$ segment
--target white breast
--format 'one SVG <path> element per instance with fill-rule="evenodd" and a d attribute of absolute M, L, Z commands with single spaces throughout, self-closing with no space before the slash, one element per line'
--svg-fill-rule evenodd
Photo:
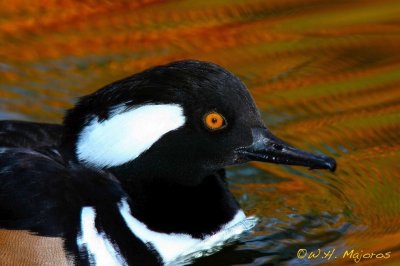
<path fill-rule="evenodd" d="M 235 239 L 242 233 L 249 230 L 255 226 L 257 219 L 253 217 L 246 218 L 244 212 L 239 210 L 232 220 L 223 226 L 220 231 L 201 239 L 194 238 L 187 234 L 169 234 L 156 232 L 151 230 L 144 224 L 132 216 L 129 206 L 125 198 L 118 205 L 119 211 L 129 229 L 135 236 L 139 238 L 146 244 L 151 244 L 159 254 L 165 265 L 180 265 L 185 264 L 195 258 L 213 253 L 223 246 L 227 241 Z M 80 251 L 88 253 L 90 264 L 95 265 L 114 266 L 127 265 L 117 246 L 113 244 L 105 233 L 97 231 L 95 224 L 96 212 L 93 207 L 83 207 L 81 213 L 81 229 L 77 239 L 77 244 Z"/>
<path fill-rule="evenodd" d="M 81 212 L 81 230 L 79 236 L 78 234 L 77 243 L 78 247 L 81 252 L 87 251 L 89 259 L 90 265 L 107 266 L 112 266 L 127 265 L 124 259 L 121 255 L 117 247 L 113 246 L 111 242 L 104 233 L 99 233 L 95 226 L 95 221 L 96 213 L 94 207 L 84 207 Z"/>
<path fill-rule="evenodd" d="M 119 204 L 119 210 L 122 216 L 132 233 L 142 240 L 145 243 L 150 243 L 157 251 L 163 260 L 164 264 L 172 264 L 176 265 L 178 261 L 184 261 L 188 255 L 196 256 L 196 253 L 209 250 L 222 245 L 227 241 L 254 227 L 257 221 L 257 219 L 253 217 L 247 218 L 246 217 L 243 211 L 239 210 L 232 220 L 223 226 L 220 231 L 203 239 L 194 238 L 187 234 L 177 234 L 173 233 L 169 234 L 161 233 L 153 231 L 147 228 L 147 226 L 132 216 L 129 206 L 126 200 L 122 200 Z"/>

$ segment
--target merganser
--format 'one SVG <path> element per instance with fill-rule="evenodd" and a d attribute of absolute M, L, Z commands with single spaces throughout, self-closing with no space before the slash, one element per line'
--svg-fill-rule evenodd
<path fill-rule="evenodd" d="M 298 150 L 274 136 L 265 126 L 253 99 L 245 85 L 234 75 L 216 64 L 192 60 L 184 60 L 152 68 L 110 84 L 89 95 L 83 97 L 67 112 L 62 125 L 15 121 L 0 121 L 0 262 L 5 265 L 30 265 L 34 264 L 65 265 L 162 265 L 173 264 L 181 257 L 213 246 L 246 230 L 246 216 L 227 187 L 224 167 L 254 161 L 306 166 L 311 168 L 335 170 L 336 162 L 332 158 Z"/>

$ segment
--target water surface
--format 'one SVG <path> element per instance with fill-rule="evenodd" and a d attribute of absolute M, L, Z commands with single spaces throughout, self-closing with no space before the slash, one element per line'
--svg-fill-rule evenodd
<path fill-rule="evenodd" d="M 261 219 L 254 232 L 246 235 L 235 244 L 214 255 L 197 261 L 196 265 L 263 265 L 278 263 L 286 265 L 355 264 L 354 259 L 340 256 L 346 251 L 365 253 L 380 253 L 391 252 L 388 259 L 362 259 L 357 265 L 400 265 L 400 7 L 400 2 L 396 0 L 368 1 L 287 0 L 251 1 L 103 1 L 16 1 L 0 1 L 0 119 L 18 119 L 53 122 L 60 122 L 65 109 L 71 107 L 77 97 L 93 91 L 110 82 L 154 65 L 185 58 L 213 61 L 227 68 L 242 78 L 251 91 L 266 123 L 276 135 L 292 144 L 309 151 L 325 153 L 336 158 L 339 167 L 335 173 L 300 168 L 258 163 L 230 168 L 228 173 L 231 188 L 248 214 L 257 216 Z M 298 249 L 310 251 L 335 251 L 332 258 L 297 259 Z"/>

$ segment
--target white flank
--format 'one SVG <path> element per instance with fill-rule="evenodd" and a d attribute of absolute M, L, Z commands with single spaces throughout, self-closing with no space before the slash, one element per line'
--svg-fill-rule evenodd
<path fill-rule="evenodd" d="M 112 266 L 127 265 L 125 261 L 121 255 L 117 251 L 113 246 L 104 233 L 99 234 L 95 226 L 95 218 L 96 214 L 94 208 L 90 207 L 83 207 L 81 214 L 81 230 L 80 234 L 77 239 L 77 243 L 78 247 L 81 251 L 86 249 L 89 254 L 90 264 L 100 266 Z"/>
<path fill-rule="evenodd" d="M 250 229 L 255 225 L 256 222 L 253 218 L 250 223 L 246 223 L 247 220 L 245 214 L 240 209 L 231 222 L 224 225 L 220 231 L 203 239 L 194 238 L 187 234 L 179 234 L 173 233 L 169 234 L 156 232 L 151 230 L 144 224 L 131 215 L 131 211 L 127 202 L 124 198 L 118 205 L 121 214 L 131 232 L 139 238 L 145 243 L 151 243 L 163 259 L 163 264 L 175 264 L 175 260 L 179 259 L 187 255 L 206 250 L 211 249 L 216 246 L 221 245 L 227 240 L 232 238 Z"/>
<path fill-rule="evenodd" d="M 116 107 L 111 113 L 111 117 L 103 122 L 99 122 L 97 117 L 93 118 L 83 130 L 79 136 L 77 143 L 77 153 L 78 159 L 88 164 L 99 167 L 119 166 L 136 158 L 150 147 L 165 134 L 182 126 L 186 120 L 181 106 L 177 104 L 149 104 L 124 112 L 124 105 Z"/>

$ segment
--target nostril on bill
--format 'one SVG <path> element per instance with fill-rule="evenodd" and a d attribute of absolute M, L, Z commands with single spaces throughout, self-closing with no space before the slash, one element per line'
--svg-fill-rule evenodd
<path fill-rule="evenodd" d="M 274 144 L 272 145 L 273 149 L 280 151 L 283 149 L 283 146 L 279 144 Z"/>

